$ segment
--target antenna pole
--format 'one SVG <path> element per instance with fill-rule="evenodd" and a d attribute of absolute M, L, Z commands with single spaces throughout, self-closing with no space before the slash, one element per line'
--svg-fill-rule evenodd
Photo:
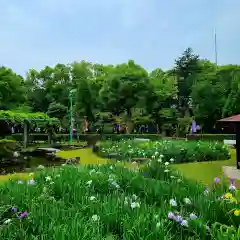
<path fill-rule="evenodd" d="M 218 65 L 218 60 L 217 47 L 217 37 L 216 30 L 215 28 L 214 37 L 214 42 L 215 56 L 215 64 Z"/>

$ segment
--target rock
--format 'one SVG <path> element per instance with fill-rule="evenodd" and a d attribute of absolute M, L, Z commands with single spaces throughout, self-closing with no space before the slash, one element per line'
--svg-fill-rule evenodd
<path fill-rule="evenodd" d="M 99 152 L 99 147 L 96 143 L 92 148 L 92 151 L 95 153 Z"/>
<path fill-rule="evenodd" d="M 140 138 L 135 138 L 134 141 L 141 142 L 151 141 L 149 140 L 151 139 Z"/>
<path fill-rule="evenodd" d="M 72 157 L 74 158 L 67 159 L 65 163 L 66 164 L 76 164 L 80 163 L 80 157 Z"/>
<path fill-rule="evenodd" d="M 119 154 L 117 153 L 110 153 L 109 155 L 108 153 L 108 158 L 112 159 L 116 159 L 119 158 Z"/>
<path fill-rule="evenodd" d="M 20 154 L 19 153 L 15 151 L 14 153 L 13 151 L 13 156 L 16 158 L 20 156 Z"/>
<path fill-rule="evenodd" d="M 76 157 L 76 161 L 80 164 L 80 157 Z"/>
<path fill-rule="evenodd" d="M 61 151 L 59 149 L 53 148 L 37 148 L 37 150 L 39 150 L 47 152 L 56 152 L 54 153 Z"/>
<path fill-rule="evenodd" d="M 26 173 L 27 172 L 31 172 L 33 170 L 30 168 L 25 168 Z"/>
<path fill-rule="evenodd" d="M 41 170 L 45 168 L 43 165 L 40 165 L 36 168 L 40 170 Z"/>
<path fill-rule="evenodd" d="M 143 163 L 150 160 L 149 158 L 142 158 L 138 157 L 140 158 L 132 158 L 131 160 L 132 162 Z"/>

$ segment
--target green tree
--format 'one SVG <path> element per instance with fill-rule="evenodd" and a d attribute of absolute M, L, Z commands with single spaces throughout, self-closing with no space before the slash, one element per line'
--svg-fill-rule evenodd
<path fill-rule="evenodd" d="M 220 119 L 222 115 L 222 110 L 226 99 L 224 93 L 225 89 L 223 89 L 221 85 L 215 83 L 216 81 L 216 74 L 210 74 L 206 76 L 205 75 L 205 80 L 203 80 L 195 84 L 192 89 L 192 95 L 191 93 L 193 107 L 194 115 L 196 118 L 197 122 L 203 126 L 203 130 L 207 132 L 211 132 L 212 129 L 216 122 L 216 121 Z"/>
<path fill-rule="evenodd" d="M 145 108 L 147 113 L 151 115 L 157 125 L 160 132 L 163 130 L 164 124 L 174 123 L 177 119 L 176 115 L 177 113 L 176 109 L 177 103 L 177 96 L 178 92 L 176 79 L 172 75 L 168 73 L 164 73 L 161 69 L 156 69 L 149 74 L 150 78 L 151 90 L 149 88 L 149 94 L 147 95 L 147 99 Z"/>
<path fill-rule="evenodd" d="M 240 113 L 240 73 L 237 72 L 236 71 L 232 77 L 231 88 L 231 90 L 228 96 L 223 109 L 223 117 L 225 117 L 238 114 Z"/>
<path fill-rule="evenodd" d="M 175 63 L 174 74 L 175 72 L 177 78 L 178 92 L 178 108 L 180 112 L 182 117 L 184 117 L 189 109 L 189 104 L 192 85 L 195 83 L 196 79 L 196 75 L 200 73 L 202 70 L 201 65 L 199 62 L 199 56 L 193 53 L 193 51 L 191 48 L 187 48 L 180 57 L 176 60 L 175 59 Z"/>
<path fill-rule="evenodd" d="M 67 114 L 67 107 L 63 105 L 60 103 L 52 102 L 51 104 L 50 102 L 47 113 L 50 117 L 54 117 L 59 119 L 63 119 Z"/>
<path fill-rule="evenodd" d="M 26 99 L 26 88 L 24 80 L 21 76 L 14 73 L 11 69 L 4 67 L 0 67 L 0 105 L 1 109 L 11 109 L 16 107 L 25 103 Z"/>
<path fill-rule="evenodd" d="M 119 115 L 122 111 L 126 112 L 128 118 L 131 118 L 132 114 L 132 109 L 141 105 L 145 103 L 146 96 L 149 92 L 149 87 L 150 83 L 149 81 L 148 74 L 145 69 L 144 69 L 130 60 L 127 64 L 121 64 L 116 66 L 114 70 L 110 75 L 108 79 L 104 82 L 103 86 L 100 92 L 100 98 L 106 110 L 110 111 L 115 115 Z"/>
<path fill-rule="evenodd" d="M 39 72 L 38 72 L 34 69 L 30 69 L 27 74 L 25 83 L 27 87 L 27 92 L 28 104 L 32 109 L 35 112 L 46 112 L 48 108 L 48 102 L 46 96 L 45 87 L 44 89 L 43 84 L 39 76 Z"/>

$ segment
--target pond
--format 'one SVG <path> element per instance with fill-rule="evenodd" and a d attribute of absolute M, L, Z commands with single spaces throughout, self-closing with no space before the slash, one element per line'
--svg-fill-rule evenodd
<path fill-rule="evenodd" d="M 49 167 L 59 166 L 63 164 L 67 160 L 61 159 L 55 160 L 53 161 L 45 157 L 29 157 L 28 161 L 25 161 L 17 164 L 5 165 L 1 165 L 0 168 L 0 175 L 4 175 L 8 174 L 26 172 L 31 172 L 35 170 L 40 166 Z"/>
<path fill-rule="evenodd" d="M 56 152 L 61 151 L 65 151 L 83 148 L 87 145 L 64 145 L 58 144 L 58 145 L 46 147 L 41 148 L 41 147 L 30 148 L 22 150 L 20 148 L 17 150 L 13 150 L 9 149 L 5 155 L 0 156 L 0 175 L 4 175 L 13 173 L 17 173 L 33 171 L 38 168 L 45 167 L 50 167 L 59 166 L 65 163 L 68 164 L 78 164 L 80 160 L 78 157 L 67 159 L 62 158 L 56 155 Z"/>

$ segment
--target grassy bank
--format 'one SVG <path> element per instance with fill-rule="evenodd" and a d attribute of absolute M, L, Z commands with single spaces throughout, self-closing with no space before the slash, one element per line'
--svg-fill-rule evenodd
<path fill-rule="evenodd" d="M 231 149 L 231 158 L 228 160 L 219 161 L 199 162 L 173 165 L 174 168 L 178 170 L 182 173 L 187 177 L 196 180 L 205 184 L 210 185 L 213 183 L 213 179 L 216 177 L 223 178 L 224 176 L 223 170 L 223 166 L 235 166 L 236 164 L 236 153 L 235 149 Z"/>

